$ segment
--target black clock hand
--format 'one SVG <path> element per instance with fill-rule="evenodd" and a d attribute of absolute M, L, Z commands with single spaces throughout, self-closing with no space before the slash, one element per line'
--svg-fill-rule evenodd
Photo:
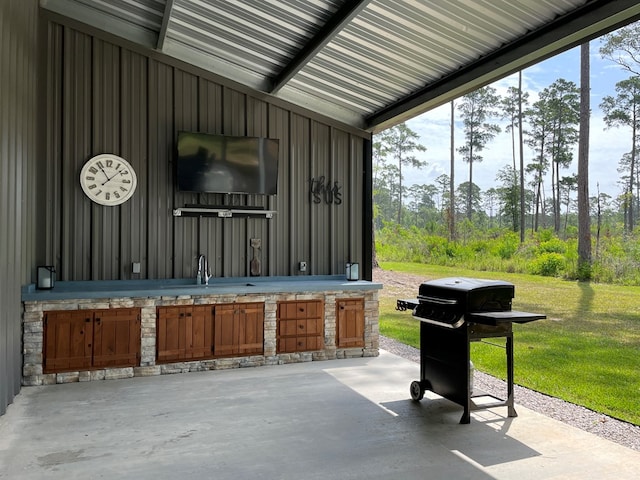
<path fill-rule="evenodd" d="M 108 177 L 105 172 L 105 177 L 106 175 L 107 179 L 102 185 L 103 186 L 119 174 L 122 175 L 124 174 L 124 171 L 117 171 L 110 177 Z"/>
<path fill-rule="evenodd" d="M 103 186 L 109 182 L 109 181 L 115 177 L 115 175 L 111 176 L 113 177 L 108 177 L 105 173 L 105 175 L 107 178 L 107 180 L 101 184 Z"/>

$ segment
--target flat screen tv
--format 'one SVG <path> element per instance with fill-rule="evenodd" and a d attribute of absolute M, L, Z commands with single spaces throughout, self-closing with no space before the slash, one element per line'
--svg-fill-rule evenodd
<path fill-rule="evenodd" d="M 180 131 L 177 140 L 177 186 L 179 191 L 213 193 L 228 193 L 273 195 L 277 193 L 279 140 L 257 137 L 242 137 Z"/>

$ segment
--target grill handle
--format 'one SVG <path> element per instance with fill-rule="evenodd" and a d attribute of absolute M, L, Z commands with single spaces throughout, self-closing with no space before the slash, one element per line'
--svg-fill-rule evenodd
<path fill-rule="evenodd" d="M 457 305 L 458 303 L 459 302 L 455 299 L 447 299 L 438 297 L 424 296 L 420 296 L 419 294 L 418 298 L 419 300 L 423 300 L 431 303 L 443 305 Z"/>

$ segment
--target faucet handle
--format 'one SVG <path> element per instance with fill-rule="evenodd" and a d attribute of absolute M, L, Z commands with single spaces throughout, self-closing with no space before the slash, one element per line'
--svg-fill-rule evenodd
<path fill-rule="evenodd" d="M 204 268 L 203 277 L 205 285 L 207 285 L 209 280 L 212 276 L 210 272 L 210 271 L 207 260 L 205 259 Z"/>
<path fill-rule="evenodd" d="M 203 254 L 199 254 L 197 258 L 197 263 L 196 284 L 199 284 L 198 285 L 202 284 L 203 272 L 203 270 L 206 270 L 206 259 L 204 255 Z M 202 261 L 204 260 L 205 264 L 203 269 Z"/>

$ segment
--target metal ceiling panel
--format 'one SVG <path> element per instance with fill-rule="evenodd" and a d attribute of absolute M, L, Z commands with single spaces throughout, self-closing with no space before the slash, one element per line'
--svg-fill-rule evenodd
<path fill-rule="evenodd" d="M 537 15 L 528 8 L 529 23 L 515 20 L 528 11 L 519 2 L 503 1 L 482 2 L 471 0 L 452 1 L 409 2 L 398 0 L 375 0 L 327 46 L 324 51 L 311 61 L 289 85 L 289 91 L 295 89 L 304 94 L 318 97 L 322 95 L 345 108 L 355 110 L 363 115 L 382 108 L 411 93 L 425 84 L 438 79 L 525 33 L 530 29 L 566 12 L 581 1 L 568 2 L 540 1 Z"/>
<path fill-rule="evenodd" d="M 260 90 L 265 89 L 269 78 L 275 76 L 320 29 L 328 20 L 340 4 L 339 0 L 252 1 L 248 2 L 217 0 L 175 0 L 168 26 L 165 50 L 203 56 L 203 61 L 213 70 L 223 74 L 230 71 L 236 74 L 243 83 Z"/>
<path fill-rule="evenodd" d="M 154 47 L 161 25 L 165 9 L 166 0 L 40 0 L 40 6 L 46 9 L 79 21 L 147 47 Z"/>
<path fill-rule="evenodd" d="M 42 7 L 154 49 L 266 94 L 271 94 L 353 126 L 377 131 L 473 89 L 596 35 L 640 17 L 640 2 L 631 0 L 441 0 L 46 0 L 41 0 Z"/>

